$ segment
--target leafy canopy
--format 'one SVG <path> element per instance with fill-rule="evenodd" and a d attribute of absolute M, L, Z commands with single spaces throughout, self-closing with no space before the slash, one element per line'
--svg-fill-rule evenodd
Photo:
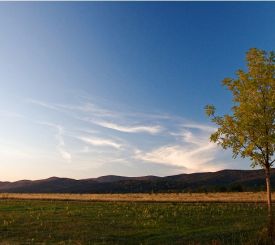
<path fill-rule="evenodd" d="M 252 161 L 252 167 L 258 165 L 265 168 L 271 167 L 274 162 L 275 138 L 275 53 L 252 48 L 246 53 L 247 67 L 247 71 L 239 70 L 236 73 L 237 79 L 227 78 L 223 80 L 223 85 L 227 87 L 232 93 L 233 99 L 232 115 L 216 116 L 214 105 L 208 105 L 204 108 L 206 113 L 218 127 L 217 131 L 211 135 L 210 140 L 217 143 L 224 149 L 231 148 L 235 159 L 239 155 L 244 158 L 249 157 Z"/>

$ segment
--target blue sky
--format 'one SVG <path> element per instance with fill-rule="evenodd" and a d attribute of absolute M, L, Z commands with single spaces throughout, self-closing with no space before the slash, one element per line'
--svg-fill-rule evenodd
<path fill-rule="evenodd" d="M 210 103 L 215 104 L 220 114 L 229 112 L 231 101 L 230 95 L 221 85 L 221 80 L 226 77 L 233 77 L 236 70 L 245 67 L 245 52 L 250 48 L 255 47 L 267 50 L 274 50 L 275 38 L 275 2 L 218 2 L 128 3 L 121 2 L 50 3 L 0 3 L 0 29 L 1 33 L 0 58 L 0 180 L 36 179 L 57 176 L 77 178 L 87 178 L 110 174 L 134 176 L 153 174 L 162 176 L 166 175 L 204 171 L 213 171 L 225 168 L 244 169 L 249 168 L 249 162 L 240 159 L 232 160 L 230 151 L 221 150 L 207 140 L 215 128 L 204 115 L 203 107 Z"/>

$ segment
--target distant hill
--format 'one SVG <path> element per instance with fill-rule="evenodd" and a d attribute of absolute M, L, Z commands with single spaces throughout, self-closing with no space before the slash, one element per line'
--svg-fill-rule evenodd
<path fill-rule="evenodd" d="M 47 179 L 37 180 L 33 181 L 29 180 L 22 180 L 14 182 L 0 182 L 0 192 L 27 193 L 125 193 L 178 192 L 204 192 L 227 191 L 252 191 L 265 190 L 265 176 L 263 170 L 223 170 L 215 172 L 209 172 L 188 174 L 184 174 L 162 177 L 152 176 L 132 177 L 128 177 L 111 175 L 94 178 L 78 180 L 67 178 L 52 177 Z M 271 184 L 274 189 L 275 186 L 275 169 L 272 169 L 271 174 Z"/>

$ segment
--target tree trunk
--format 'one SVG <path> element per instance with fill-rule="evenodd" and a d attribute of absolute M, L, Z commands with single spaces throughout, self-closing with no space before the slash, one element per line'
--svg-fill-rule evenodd
<path fill-rule="evenodd" d="M 271 193 L 270 176 L 270 167 L 266 167 L 265 169 L 266 179 L 266 184 L 267 196 L 268 212 L 268 233 L 272 238 L 273 229 L 273 225 L 272 210 L 272 206 Z"/>

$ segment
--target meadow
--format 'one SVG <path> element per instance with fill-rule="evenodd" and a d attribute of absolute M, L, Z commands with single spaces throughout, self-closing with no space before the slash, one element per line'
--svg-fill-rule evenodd
<path fill-rule="evenodd" d="M 138 202 L 231 202 L 251 202 L 255 203 L 266 202 L 266 192 L 225 192 L 221 193 L 155 193 L 151 194 L 145 193 L 114 194 L 73 194 L 59 193 L 61 194 L 45 193 L 38 194 L 36 193 L 0 193 L 0 199 L 20 199 L 55 200 L 69 200 L 92 201 L 110 201 L 131 202 L 133 201 Z M 275 197 L 275 193 L 272 194 L 273 200 Z"/>
<path fill-rule="evenodd" d="M 255 193 L 254 201 L 246 202 L 233 202 L 213 202 L 199 200 L 197 194 L 187 194 L 196 196 L 197 200 L 192 202 L 172 201 L 167 200 L 169 195 L 178 195 L 176 194 L 159 194 L 166 196 L 166 201 L 120 201 L 116 199 L 110 201 L 56 200 L 48 198 L 29 200 L 26 195 L 24 199 L 18 197 L 13 199 L 5 194 L 0 201 L 0 244 L 195 244 L 264 244 L 262 240 L 266 234 L 266 205 L 259 200 L 260 193 Z M 201 194 L 207 200 L 206 196 L 215 194 Z M 224 192 L 224 196 L 235 196 Z M 54 195 L 60 198 L 62 196 Z"/>

